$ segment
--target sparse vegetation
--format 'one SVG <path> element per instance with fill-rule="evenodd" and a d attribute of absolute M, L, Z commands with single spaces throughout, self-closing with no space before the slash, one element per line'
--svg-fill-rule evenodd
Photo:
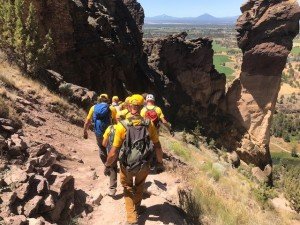
<path fill-rule="evenodd" d="M 282 137 L 286 142 L 290 142 L 291 140 L 300 141 L 300 119 L 299 115 L 295 114 L 286 114 L 279 112 L 280 113 L 274 115 L 273 122 L 271 126 L 271 134 L 275 136 L 276 137 Z"/>
<path fill-rule="evenodd" d="M 16 85 L 14 80 L 9 77 L 9 75 L 0 74 L 0 83 L 1 81 L 4 85 L 5 86 L 9 88 L 15 88 Z"/>
<path fill-rule="evenodd" d="M 269 186 L 268 186 L 265 184 L 260 184 L 258 187 L 254 188 L 253 189 L 253 193 L 257 201 L 260 202 L 262 207 L 265 208 L 270 208 L 271 206 L 269 200 L 276 197 L 277 195 L 275 191 L 276 190 Z"/>
<path fill-rule="evenodd" d="M 171 146 L 171 150 L 177 155 L 181 157 L 186 161 L 190 160 L 191 158 L 191 152 L 189 151 L 178 143 L 179 142 L 173 142 Z"/>
<path fill-rule="evenodd" d="M 289 167 L 284 176 L 283 180 L 285 193 L 287 198 L 288 198 L 291 203 L 293 208 L 299 213 L 300 211 L 300 166 L 296 166 L 292 167 Z"/>

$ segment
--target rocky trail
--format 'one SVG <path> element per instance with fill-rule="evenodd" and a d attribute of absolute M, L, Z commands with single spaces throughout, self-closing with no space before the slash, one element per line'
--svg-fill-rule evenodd
<path fill-rule="evenodd" d="M 32 222 L 41 222 L 41 224 L 48 224 L 41 216 L 53 223 L 62 224 L 83 224 L 106 225 L 123 224 L 126 220 L 122 186 L 118 185 L 117 195 L 113 198 L 107 195 L 109 178 L 104 176 L 104 167 L 101 162 L 98 153 L 98 147 L 93 132 L 89 131 L 89 137 L 86 141 L 82 136 L 82 126 L 70 123 L 70 111 L 67 107 L 58 113 L 53 112 L 53 108 L 49 107 L 48 99 L 53 99 L 52 94 L 45 91 L 42 97 L 37 95 L 31 84 L 23 86 L 23 90 L 14 91 L 10 90 L 6 93 L 8 100 L 15 100 L 15 107 L 19 113 L 19 117 L 24 123 L 21 129 L 15 128 L 14 122 L 9 119 L 0 119 L 1 133 L 8 144 L 4 148 L 9 159 L 7 162 L 1 158 L 1 169 L 4 173 L 0 180 L 5 190 L 0 199 L 3 204 L 0 208 L 0 214 L 6 224 L 26 224 Z M 143 204 L 148 208 L 140 218 L 139 224 L 185 224 L 185 213 L 178 207 L 179 203 L 177 191 L 182 182 L 179 176 L 167 172 L 157 175 L 150 175 L 147 179 L 145 193 L 145 198 Z M 60 220 L 65 214 L 66 210 L 72 218 L 68 217 L 64 222 Z M 15 214 L 23 214 L 27 217 L 19 216 Z M 50 208 L 44 209 L 48 204 Z M 18 77 L 17 73 L 12 75 Z"/>

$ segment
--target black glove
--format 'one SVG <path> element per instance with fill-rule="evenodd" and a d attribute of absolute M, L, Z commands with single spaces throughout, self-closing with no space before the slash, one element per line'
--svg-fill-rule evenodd
<path fill-rule="evenodd" d="M 165 167 L 164 167 L 163 163 L 161 163 L 157 162 L 156 166 L 156 170 L 157 174 L 159 174 L 165 171 Z"/>
<path fill-rule="evenodd" d="M 111 171 L 110 173 L 110 167 L 105 167 L 104 172 L 105 177 L 106 176 L 110 176 Z"/>

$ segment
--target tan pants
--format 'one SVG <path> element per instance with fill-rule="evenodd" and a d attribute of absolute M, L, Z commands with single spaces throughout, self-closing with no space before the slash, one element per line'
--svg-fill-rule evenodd
<path fill-rule="evenodd" d="M 121 166 L 120 179 L 120 181 L 124 189 L 125 206 L 127 215 L 127 222 L 132 223 L 136 223 L 137 221 L 137 208 L 141 203 L 143 197 L 143 193 L 145 181 L 148 175 L 150 170 L 149 166 L 146 167 L 137 173 L 136 174 L 128 173 L 125 168 Z"/>

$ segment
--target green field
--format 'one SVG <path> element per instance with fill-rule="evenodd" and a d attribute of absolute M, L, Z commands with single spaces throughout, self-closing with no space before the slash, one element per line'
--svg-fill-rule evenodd
<path fill-rule="evenodd" d="M 283 152 L 271 152 L 271 154 L 272 160 L 274 165 L 277 165 L 281 163 L 293 165 L 300 165 L 300 158 L 293 158 L 290 153 L 285 152 L 281 151 Z"/>
<path fill-rule="evenodd" d="M 296 55 L 300 54 L 300 47 L 294 47 L 291 52 L 292 52 L 292 54 Z"/>
<path fill-rule="evenodd" d="M 224 66 L 224 64 L 228 62 L 232 62 L 232 61 L 228 56 L 224 55 L 214 55 L 213 62 L 217 71 L 221 73 L 223 73 L 227 76 L 232 76 L 232 75 L 234 72 L 234 70 L 228 67 Z"/>
<path fill-rule="evenodd" d="M 213 43 L 213 49 L 215 53 L 227 52 L 229 49 L 220 45 L 221 44 Z"/>

